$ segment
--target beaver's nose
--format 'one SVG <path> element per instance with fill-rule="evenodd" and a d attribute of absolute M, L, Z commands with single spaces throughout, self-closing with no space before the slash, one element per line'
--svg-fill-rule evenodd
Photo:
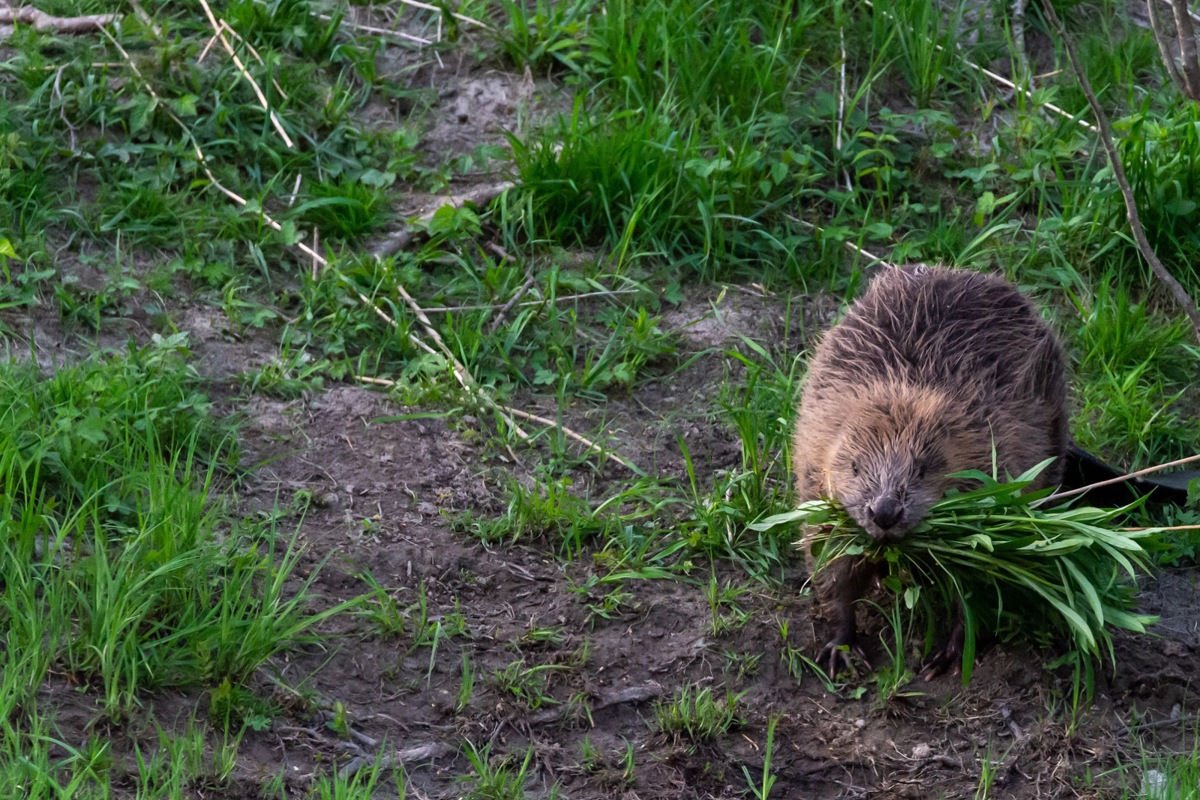
<path fill-rule="evenodd" d="M 868 507 L 868 513 L 872 521 L 880 528 L 884 530 L 890 529 L 900 521 L 903 513 L 903 507 L 900 502 L 892 498 L 881 498 Z"/>

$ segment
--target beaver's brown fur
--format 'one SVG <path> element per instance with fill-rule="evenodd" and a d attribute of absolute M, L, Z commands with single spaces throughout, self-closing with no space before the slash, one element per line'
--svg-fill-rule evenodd
<path fill-rule="evenodd" d="M 880 539 L 899 539 L 912 529 L 952 484 L 946 474 L 971 469 L 993 471 L 993 447 L 999 476 L 1017 475 L 1051 456 L 1056 461 L 1039 475 L 1035 488 L 1059 483 L 1069 439 L 1064 357 L 1056 335 L 1028 300 L 1004 279 L 975 272 L 922 265 L 884 269 L 841 321 L 824 335 L 813 354 L 802 395 L 792 444 L 798 499 L 835 498 L 870 535 Z M 811 578 L 832 634 L 821 655 L 831 672 L 846 659 L 844 644 L 857 651 L 853 603 L 862 596 L 880 569 L 862 559 L 841 558 Z M 812 566 L 808 534 L 802 544 Z"/>

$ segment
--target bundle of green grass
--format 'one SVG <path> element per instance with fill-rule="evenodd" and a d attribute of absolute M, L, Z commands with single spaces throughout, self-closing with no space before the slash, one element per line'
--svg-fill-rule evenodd
<path fill-rule="evenodd" d="M 842 557 L 859 555 L 888 564 L 889 573 L 883 584 L 910 609 L 923 610 L 928 621 L 949 619 L 961 597 L 964 628 L 963 679 L 968 681 L 973 663 L 977 633 L 1039 635 L 1067 633 L 1081 652 L 1113 660 L 1110 627 L 1143 633 L 1158 618 L 1134 611 L 1137 578 L 1150 572 L 1161 528 L 1118 529 L 1113 522 L 1133 510 L 1139 503 L 1116 508 L 1074 507 L 1042 508 L 1038 505 L 1055 491 L 1051 488 L 1026 492 L 1039 468 L 1003 483 L 978 470 L 952 475 L 981 482 L 978 489 L 962 492 L 953 490 L 931 509 L 925 520 L 901 541 L 882 543 L 867 535 L 840 505 L 824 500 L 808 501 L 793 511 L 771 517 L 751 527 L 761 530 L 798 521 L 815 529 L 812 538 L 817 570 Z"/>

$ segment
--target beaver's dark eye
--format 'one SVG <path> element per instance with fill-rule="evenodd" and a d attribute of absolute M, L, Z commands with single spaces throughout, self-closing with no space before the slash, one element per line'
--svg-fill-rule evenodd
<path fill-rule="evenodd" d="M 852 473 L 854 477 L 859 477 L 859 469 L 857 461 L 851 461 L 851 467 Z"/>
<path fill-rule="evenodd" d="M 926 476 L 927 465 L 923 462 L 917 464 L 917 470 L 916 474 L 917 480 L 924 480 Z"/>

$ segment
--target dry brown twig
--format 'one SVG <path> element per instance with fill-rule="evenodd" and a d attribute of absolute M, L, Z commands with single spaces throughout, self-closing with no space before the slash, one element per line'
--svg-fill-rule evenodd
<path fill-rule="evenodd" d="M 289 149 L 295 149 L 295 144 L 285 130 L 278 116 L 270 106 L 263 92 L 256 81 L 250 74 L 225 35 L 226 29 L 230 30 L 223 20 L 219 21 L 215 16 L 207 0 L 200 0 L 200 4 L 204 10 L 214 34 L 233 62 L 242 76 L 251 86 L 261 106 L 268 114 L 273 126 Z"/>
<path fill-rule="evenodd" d="M 1095 95 L 1084 71 L 1073 43 L 1050 0 L 1043 0 L 1042 5 L 1048 18 L 1055 27 L 1063 43 L 1076 76 L 1100 127 L 1099 135 L 1125 203 L 1129 225 L 1138 250 L 1154 272 L 1192 322 L 1195 337 L 1200 341 L 1200 311 L 1179 281 L 1168 271 L 1150 245 L 1139 217 L 1136 201 L 1132 188 L 1126 176 L 1115 144 L 1116 140 L 1106 114 Z"/>
<path fill-rule="evenodd" d="M 971 69 L 1008 88 L 1022 93 L 1029 100 L 1033 101 L 1033 93 L 1032 88 L 1019 86 L 1012 81 L 965 58 L 959 58 L 960 62 Z M 1041 107 L 1063 118 L 1074 121 L 1080 126 L 1092 132 L 1097 132 L 1097 128 L 1087 121 L 1051 103 L 1042 103 Z M 865 4 L 874 9 L 874 5 L 871 0 L 864 0 Z M 884 11 L 893 21 L 897 20 L 890 12 Z M 938 45 L 934 45 L 939 51 L 945 49 Z"/>
<path fill-rule="evenodd" d="M 14 7 L 7 4 L 0 6 L 0 31 L 0 36 L 10 35 L 17 24 L 30 26 L 41 32 L 50 31 L 63 34 L 78 34 L 89 33 L 119 21 L 122 16 L 117 14 L 102 14 L 66 17 L 53 16 L 33 7 L 25 6 Z"/>
<path fill-rule="evenodd" d="M 589 450 L 597 453 L 606 454 L 617 463 L 621 465 L 634 474 L 644 474 L 640 469 L 619 455 L 610 450 L 606 450 L 600 445 L 570 428 L 545 417 L 511 407 L 503 406 L 491 401 L 490 406 L 497 411 L 562 431 L 564 435 L 583 445 Z M 387 388 L 395 387 L 396 383 L 389 379 L 366 376 L 356 376 L 358 381 Z"/>
<path fill-rule="evenodd" d="M 1200 454 L 1149 467 L 1114 478 L 1104 480 L 1082 487 L 1052 494 L 1037 502 L 1039 504 L 1045 504 L 1051 501 L 1059 500 L 1085 493 L 1090 490 L 1120 483 L 1146 475 L 1195 462 L 1200 460 Z"/>
<path fill-rule="evenodd" d="M 401 284 L 397 284 L 397 292 L 413 312 L 421 326 L 437 347 L 437 351 L 410 331 L 406 335 L 411 344 L 430 354 L 440 352 L 447 359 L 458 382 L 467 393 L 485 406 L 491 408 L 522 441 L 529 441 L 532 437 L 517 423 L 516 419 L 525 419 L 561 429 L 564 434 L 597 452 L 606 452 L 599 445 L 571 430 L 543 417 L 501 405 L 477 384 L 469 372 L 448 347 L 422 308 Z M 150 83 L 142 74 L 129 54 L 111 34 L 102 28 L 101 30 L 122 56 L 133 73 L 142 83 L 151 96 L 158 101 L 191 144 L 199 165 L 213 187 L 240 206 L 248 206 L 248 201 L 222 184 L 212 172 L 202 149 L 191 131 L 182 120 L 164 105 Z M 360 301 L 393 328 L 399 327 L 394 319 L 355 287 L 351 287 Z M 312 259 L 314 268 L 327 269 L 330 263 L 316 249 L 298 241 L 294 246 Z M 269 228 L 281 233 L 284 227 L 263 210 L 259 210 L 262 220 Z M 613 460 L 636 474 L 643 474 L 632 463 L 613 453 L 607 453 Z M 208 6 L 206 0 L 200 0 L 210 16 L 210 23 L 220 36 L 221 28 Z M 367 381 L 379 385 L 395 385 L 384 378 Z M 228 48 L 228 44 L 222 36 L 222 42 Z"/>
<path fill-rule="evenodd" d="M 509 312 L 520 300 L 535 284 L 536 279 L 532 269 L 527 267 L 525 280 L 509 300 L 499 309 L 490 326 L 489 333 L 494 334 L 498 328 L 503 322 Z"/>

